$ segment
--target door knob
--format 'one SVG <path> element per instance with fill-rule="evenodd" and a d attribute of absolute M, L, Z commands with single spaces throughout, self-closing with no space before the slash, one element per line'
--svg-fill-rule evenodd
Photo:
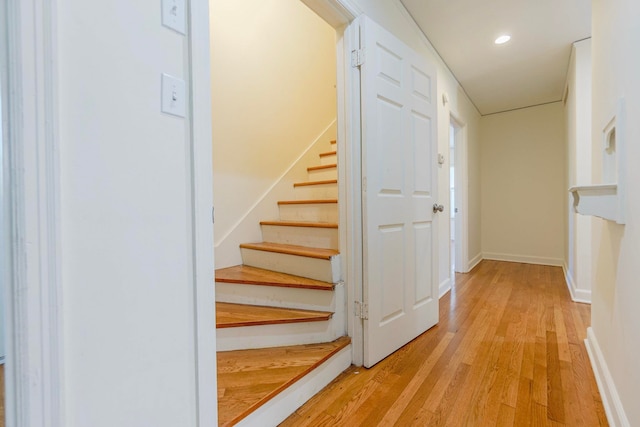
<path fill-rule="evenodd" d="M 439 212 L 443 212 L 444 208 L 444 206 L 436 203 L 436 204 L 433 205 L 433 212 L 435 213 Z"/>

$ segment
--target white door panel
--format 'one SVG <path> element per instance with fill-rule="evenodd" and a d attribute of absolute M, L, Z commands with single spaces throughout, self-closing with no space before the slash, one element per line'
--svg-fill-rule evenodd
<path fill-rule="evenodd" d="M 435 238 L 432 207 L 435 202 L 436 180 L 434 161 L 436 150 L 435 70 L 428 61 L 368 18 L 363 17 L 361 23 L 365 62 L 361 65 L 363 140 L 362 153 L 363 159 L 364 253 L 364 297 L 368 307 L 368 318 L 365 322 L 365 366 L 370 367 L 438 322 L 438 294 L 435 263 Z"/>

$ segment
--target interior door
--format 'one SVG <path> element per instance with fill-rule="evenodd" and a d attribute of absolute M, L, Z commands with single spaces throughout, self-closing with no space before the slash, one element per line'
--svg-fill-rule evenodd
<path fill-rule="evenodd" d="M 437 145 L 436 128 L 436 75 L 434 66 L 394 36 L 366 17 L 361 18 L 361 45 L 364 49 L 364 60 L 361 67 L 363 209 L 363 271 L 364 281 L 363 294 L 368 313 L 364 322 L 364 363 L 366 367 L 372 366 L 437 323 L 438 319 L 438 298 L 436 246 L 436 232 L 433 209 L 437 190 L 435 161 Z"/>

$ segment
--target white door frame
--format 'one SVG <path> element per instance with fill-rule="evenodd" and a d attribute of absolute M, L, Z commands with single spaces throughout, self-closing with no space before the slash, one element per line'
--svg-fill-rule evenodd
<path fill-rule="evenodd" d="M 450 121 L 449 132 L 451 132 L 452 125 L 456 130 L 453 136 L 455 141 L 455 191 L 454 195 L 455 199 L 455 203 L 450 203 L 458 209 L 458 213 L 455 218 L 455 250 L 455 271 L 461 273 L 467 273 L 469 270 L 468 247 L 468 208 L 469 204 L 468 199 L 468 169 L 467 138 L 467 125 L 454 112 L 450 112 Z M 451 234 L 449 232 L 449 242 Z M 454 277 L 451 278 L 453 284 Z"/>
<path fill-rule="evenodd" d="M 6 390 L 6 423 L 11 426 L 63 426 L 61 294 L 59 233 L 60 235 L 58 151 L 56 106 L 56 37 L 55 2 L 44 0 L 21 1 L 8 0 L 0 15 L 0 26 L 7 29 L 6 38 L 2 37 L 2 76 L 7 86 L 5 101 L 5 112 L 3 171 L 3 205 L 2 278 L 6 292 L 7 355 L 5 368 Z"/>

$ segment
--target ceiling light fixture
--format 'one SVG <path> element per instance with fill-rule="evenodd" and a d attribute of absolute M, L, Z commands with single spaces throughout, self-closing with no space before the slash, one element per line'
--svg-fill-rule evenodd
<path fill-rule="evenodd" d="M 511 36 L 507 35 L 501 35 L 496 39 L 494 43 L 497 44 L 503 44 L 507 42 L 511 39 Z"/>

